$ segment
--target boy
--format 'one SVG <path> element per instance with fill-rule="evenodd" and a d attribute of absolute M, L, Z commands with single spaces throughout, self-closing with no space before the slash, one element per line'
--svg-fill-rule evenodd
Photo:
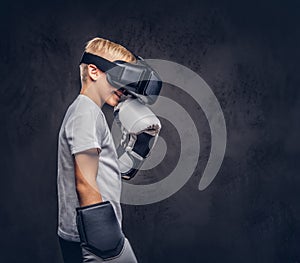
<path fill-rule="evenodd" d="M 109 84 L 106 78 L 106 74 L 93 64 L 80 64 L 81 81 L 82 87 L 80 93 L 68 109 L 63 120 L 59 134 L 58 153 L 58 176 L 57 180 L 58 190 L 58 205 L 59 209 L 58 232 L 64 263 L 89 262 L 128 262 L 133 263 L 137 261 L 129 242 L 125 236 L 118 244 L 118 252 L 115 247 L 110 250 L 108 242 L 111 244 L 117 240 L 100 240 L 109 253 L 105 254 L 93 253 L 95 250 L 82 246 L 82 238 L 86 233 L 78 235 L 78 216 L 76 220 L 76 209 L 80 207 L 87 208 L 96 206 L 109 212 L 121 227 L 122 214 L 120 205 L 121 183 L 121 177 L 117 160 L 117 155 L 112 137 L 104 115 L 101 109 L 105 102 L 111 106 L 117 106 L 123 92 Z M 135 56 L 122 46 L 101 38 L 94 38 L 88 42 L 85 48 L 86 52 L 102 57 L 110 61 L 122 60 L 131 63 L 136 61 Z M 124 235 L 117 229 L 118 235 Z"/>

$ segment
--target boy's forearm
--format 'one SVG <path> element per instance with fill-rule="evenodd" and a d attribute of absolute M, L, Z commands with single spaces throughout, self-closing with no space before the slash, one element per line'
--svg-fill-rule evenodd
<path fill-rule="evenodd" d="M 98 168 L 98 153 L 91 151 L 90 152 L 77 155 L 74 160 L 75 164 L 75 178 L 76 190 L 80 206 L 85 206 L 97 203 L 102 202 L 102 197 L 97 184 L 96 180 Z"/>
<path fill-rule="evenodd" d="M 85 185 L 77 185 L 76 188 L 77 193 L 79 201 L 80 206 L 85 206 L 97 203 L 102 202 L 102 197 L 99 191 L 100 190 L 97 190 L 95 186 Z"/>

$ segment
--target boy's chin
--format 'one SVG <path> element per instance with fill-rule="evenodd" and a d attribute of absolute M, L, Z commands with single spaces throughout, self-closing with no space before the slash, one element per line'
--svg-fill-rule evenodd
<path fill-rule="evenodd" d="M 108 105 L 112 107 L 113 107 L 117 106 L 119 102 L 115 100 L 107 100 L 106 103 Z"/>
<path fill-rule="evenodd" d="M 106 103 L 108 105 L 112 107 L 113 107 L 117 106 L 117 102 L 116 104 Z"/>
<path fill-rule="evenodd" d="M 109 97 L 106 101 L 106 105 L 107 104 L 113 107 L 117 106 L 120 101 L 122 101 L 122 97 L 120 97 L 115 94 L 113 94 L 113 95 Z"/>

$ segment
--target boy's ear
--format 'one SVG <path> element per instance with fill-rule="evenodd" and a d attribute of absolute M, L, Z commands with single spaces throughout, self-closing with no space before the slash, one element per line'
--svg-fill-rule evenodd
<path fill-rule="evenodd" d="M 94 64 L 89 64 L 88 67 L 88 74 L 90 78 L 94 81 L 96 81 L 103 73 L 102 71 L 97 68 Z"/>

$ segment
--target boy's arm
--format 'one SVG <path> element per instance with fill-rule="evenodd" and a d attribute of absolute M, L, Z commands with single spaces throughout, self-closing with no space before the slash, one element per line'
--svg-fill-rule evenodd
<path fill-rule="evenodd" d="M 80 207 L 76 207 L 76 222 L 83 254 L 85 258 L 90 258 L 94 262 L 100 262 L 98 257 L 99 257 L 105 260 L 119 256 L 125 246 L 125 238 L 112 205 L 109 201 L 105 202 L 102 202 L 102 198 L 97 185 L 96 180 L 98 170 L 99 156 L 98 148 L 94 148 L 81 152 L 75 154 L 74 162 L 75 168 L 76 190 L 79 198 Z M 125 259 L 126 262 L 135 262 L 137 261 L 129 260 Z"/>
<path fill-rule="evenodd" d="M 76 154 L 74 155 L 75 177 L 76 189 L 79 200 L 80 206 L 85 206 L 97 203 L 102 202 L 102 198 L 97 184 L 96 179 L 98 171 L 99 157 L 99 149 L 93 148 Z"/>

